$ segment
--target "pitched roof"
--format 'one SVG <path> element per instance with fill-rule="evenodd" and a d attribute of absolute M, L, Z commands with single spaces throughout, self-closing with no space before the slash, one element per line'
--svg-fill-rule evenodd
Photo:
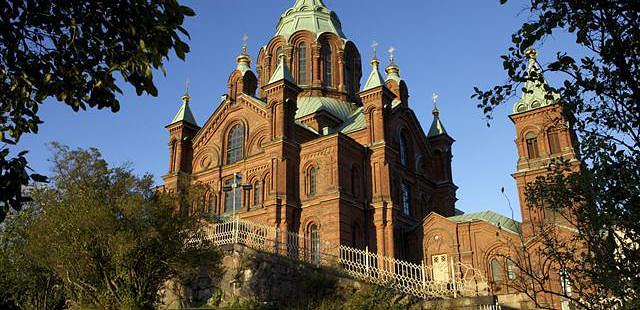
<path fill-rule="evenodd" d="M 474 221 L 478 220 L 487 222 L 493 225 L 517 234 L 519 234 L 521 230 L 521 223 L 512 219 L 489 210 L 479 212 L 466 214 L 449 217 L 447 218 L 453 222 L 460 223 Z"/>
<path fill-rule="evenodd" d="M 297 102 L 297 109 L 295 118 L 298 119 L 320 111 L 324 111 L 329 113 L 343 122 L 347 120 L 352 113 L 356 110 L 355 104 L 328 97 L 306 96 L 299 96 Z"/>
<path fill-rule="evenodd" d="M 428 133 L 427 137 L 432 137 L 440 135 L 445 134 L 447 133 L 439 117 L 435 117 Z"/>
<path fill-rule="evenodd" d="M 529 60 L 529 65 L 527 73 L 527 80 L 524 86 L 525 91 L 523 93 L 520 99 L 514 104 L 513 113 L 515 114 L 524 112 L 538 108 L 556 103 L 559 101 L 559 94 L 555 92 L 549 93 L 546 88 L 548 85 L 543 75 L 542 70 L 536 61 L 537 53 L 536 49 L 530 48 L 525 53 Z M 551 99 L 547 98 L 551 95 Z"/>
<path fill-rule="evenodd" d="M 372 66 L 372 70 L 362 91 L 364 91 L 377 87 L 384 85 L 384 80 L 379 70 L 379 63 L 377 59 L 375 59 L 371 62 Z"/>
<path fill-rule="evenodd" d="M 183 103 L 175 116 L 170 124 L 173 124 L 182 121 L 189 123 L 193 125 L 198 126 L 194 116 L 189 106 L 189 100 L 185 100 L 183 97 Z"/>
<path fill-rule="evenodd" d="M 433 112 L 434 118 L 434 119 L 431 126 L 429 131 L 427 137 L 433 137 L 444 134 L 448 134 L 447 133 L 440 119 L 439 118 L 439 110 L 435 106 Z"/>
<path fill-rule="evenodd" d="M 277 67 L 268 83 L 269 84 L 279 81 L 283 80 L 288 81 L 292 83 L 295 83 L 292 75 L 290 71 L 286 65 L 284 61 L 284 57 L 280 57 L 280 59 Z"/>

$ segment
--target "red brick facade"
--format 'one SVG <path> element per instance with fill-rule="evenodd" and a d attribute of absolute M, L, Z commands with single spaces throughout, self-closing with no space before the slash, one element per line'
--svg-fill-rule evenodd
<path fill-rule="evenodd" d="M 308 232 L 309 227 L 318 227 L 322 240 L 369 249 L 388 256 L 403 257 L 408 247 L 406 235 L 431 211 L 448 217 L 453 215 L 456 189 L 451 177 L 451 146 L 454 140 L 445 134 L 429 139 L 410 107 L 406 83 L 400 79 L 389 79 L 380 85 L 361 91 L 360 81 L 362 74 L 360 55 L 356 46 L 342 35 L 341 31 L 317 33 L 301 28 L 289 36 L 277 35 L 258 52 L 256 76 L 249 68 L 250 59 L 245 53 L 238 57 L 238 69 L 230 74 L 228 95 L 201 128 L 180 119 L 169 126 L 171 167 L 164 179 L 166 189 L 176 189 L 182 176 L 209 186 L 210 190 L 206 195 L 208 212 L 221 215 L 229 212 L 224 185 L 237 172 L 243 176 L 240 202 L 238 209 L 241 218 L 276 226 L 285 231 Z M 237 126 L 242 127 L 240 160 L 230 162 L 230 131 Z M 284 56 L 283 79 L 278 78 L 279 53 Z"/>
<path fill-rule="evenodd" d="M 516 143 L 519 159 L 515 177 L 522 207 L 523 225 L 503 216 L 490 212 L 455 216 L 456 186 L 452 181 L 451 165 L 453 140 L 441 127 L 436 109 L 433 128 L 427 134 L 411 109 L 407 84 L 399 77 L 399 68 L 392 60 L 386 70 L 387 77 L 379 84 L 378 59 L 372 60 L 373 70 L 365 88 L 361 87 L 362 69 L 360 54 L 356 46 L 343 35 L 337 17 L 318 0 L 298 0 L 293 8 L 282 15 L 277 34 L 257 53 L 256 74 L 250 69 L 251 60 L 244 50 L 237 60 L 238 68 L 230 74 L 227 95 L 202 127 L 179 116 L 167 128 L 170 134 L 170 169 L 164 178 L 166 190 L 176 190 L 182 181 L 207 184 L 205 211 L 215 215 L 230 215 L 234 199 L 226 187 L 237 172 L 241 174 L 243 187 L 237 190 L 236 210 L 241 218 L 308 235 L 314 229 L 322 240 L 370 250 L 382 255 L 401 258 L 430 265 L 438 258 L 465 263 L 481 271 L 494 294 L 505 295 L 513 293 L 504 283 L 504 277 L 511 277 L 511 270 L 506 270 L 497 278 L 492 269 L 495 259 L 512 251 L 507 245 L 532 236 L 530 222 L 545 217 L 526 208 L 524 193 L 525 184 L 544 174 L 551 159 L 560 156 L 578 165 L 575 134 L 568 128 L 560 105 L 556 103 L 519 110 L 511 116 L 516 128 Z M 329 20 L 330 31 L 316 32 L 311 26 L 292 29 L 286 22 L 302 14 L 306 18 L 316 18 L 318 13 Z M 182 108 L 188 109 L 188 96 Z"/>

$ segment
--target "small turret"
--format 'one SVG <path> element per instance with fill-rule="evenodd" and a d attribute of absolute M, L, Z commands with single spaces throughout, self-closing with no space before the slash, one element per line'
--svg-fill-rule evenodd
<path fill-rule="evenodd" d="M 169 132 L 169 139 L 170 157 L 169 172 L 165 179 L 165 183 L 169 185 L 176 185 L 178 181 L 177 178 L 180 174 L 190 174 L 192 169 L 192 139 L 200 128 L 197 123 L 189 105 L 191 97 L 188 92 L 188 81 L 185 93 L 182 97 L 182 104 L 180 108 L 170 124 L 165 127 Z"/>
<path fill-rule="evenodd" d="M 379 62 L 376 56 L 376 52 L 377 42 L 372 45 L 374 52 L 373 58 L 371 62 L 372 70 L 363 89 L 359 94 L 363 107 L 364 113 L 366 116 L 367 127 L 369 128 L 368 143 L 373 144 L 384 141 L 387 134 L 387 124 L 388 114 L 394 95 L 387 87 L 379 71 Z"/>
<path fill-rule="evenodd" d="M 393 92 L 396 98 L 394 101 L 394 106 L 398 103 L 402 104 L 404 107 L 408 107 L 408 102 L 409 94 L 407 86 L 404 80 L 400 76 L 400 68 L 395 62 L 395 55 L 394 57 L 395 47 L 390 47 L 388 51 L 389 53 L 389 66 L 384 70 L 387 74 L 386 80 L 386 84 L 387 88 Z"/>
<path fill-rule="evenodd" d="M 228 86 L 229 88 L 229 99 L 233 102 L 235 102 L 240 94 L 245 94 L 250 96 L 254 96 L 257 89 L 257 78 L 251 69 L 251 58 L 247 52 L 247 35 L 243 35 L 243 45 L 241 54 L 236 57 L 237 66 L 229 78 Z"/>
<path fill-rule="evenodd" d="M 263 87 L 266 96 L 267 106 L 267 110 L 271 111 L 270 120 L 272 123 L 272 140 L 294 140 L 294 135 L 295 115 L 297 108 L 297 101 L 298 95 L 302 90 L 296 84 L 293 79 L 292 75 L 285 62 L 285 54 L 280 54 L 280 58 L 278 66 L 271 78 L 268 84 Z"/>

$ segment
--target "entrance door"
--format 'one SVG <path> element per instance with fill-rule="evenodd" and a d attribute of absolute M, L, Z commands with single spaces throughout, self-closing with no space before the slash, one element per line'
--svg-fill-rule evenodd
<path fill-rule="evenodd" d="M 433 280 L 436 282 L 448 282 L 450 279 L 449 269 L 448 258 L 446 254 L 439 255 L 432 255 L 432 266 Z"/>

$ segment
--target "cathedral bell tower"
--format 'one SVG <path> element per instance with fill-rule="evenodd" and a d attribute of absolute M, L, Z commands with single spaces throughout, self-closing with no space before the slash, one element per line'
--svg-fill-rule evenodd
<path fill-rule="evenodd" d="M 573 172 L 581 169 L 577 151 L 577 138 L 569 123 L 558 94 L 549 92 L 540 67 L 536 61 L 537 51 L 531 48 L 526 51 L 526 55 L 529 60 L 528 79 L 524 86 L 525 90 L 520 100 L 517 101 L 510 119 L 514 122 L 516 130 L 516 143 L 518 155 L 517 171 L 512 175 L 516 181 L 517 185 L 522 214 L 523 226 L 523 235 L 527 238 L 535 233 L 535 228 L 541 223 L 557 223 L 560 219 L 552 214 L 550 210 L 532 209 L 527 205 L 526 196 L 526 185 L 549 173 L 549 165 L 560 159 L 568 161 Z"/>

